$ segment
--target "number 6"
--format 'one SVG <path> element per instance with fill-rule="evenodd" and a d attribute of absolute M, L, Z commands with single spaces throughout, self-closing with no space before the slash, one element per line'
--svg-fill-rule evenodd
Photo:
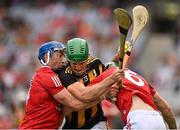
<path fill-rule="evenodd" d="M 145 83 L 144 82 L 141 78 L 142 77 L 137 77 L 139 76 L 135 73 L 129 70 L 128 70 L 126 71 L 125 72 L 125 77 L 131 82 L 136 85 L 140 87 L 144 86 Z M 134 78 L 133 79 L 133 77 L 134 77 Z M 136 79 L 138 80 L 135 80 Z"/>

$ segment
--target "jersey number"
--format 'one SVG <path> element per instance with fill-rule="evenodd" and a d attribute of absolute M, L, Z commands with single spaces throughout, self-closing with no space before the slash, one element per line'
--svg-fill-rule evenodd
<path fill-rule="evenodd" d="M 137 74 L 129 70 L 128 70 L 126 71 L 125 72 L 125 77 L 131 82 L 136 85 L 140 87 L 144 86 L 145 83 L 144 82 Z M 136 80 L 135 81 L 135 79 L 136 79 Z"/>

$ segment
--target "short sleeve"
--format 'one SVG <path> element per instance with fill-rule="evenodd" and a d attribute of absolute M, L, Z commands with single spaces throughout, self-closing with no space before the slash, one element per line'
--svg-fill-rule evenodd
<path fill-rule="evenodd" d="M 57 94 L 59 92 L 63 89 L 64 89 L 64 87 L 61 82 L 59 78 L 56 74 L 50 74 L 52 75 L 44 76 L 44 83 L 43 87 L 44 85 L 46 90 L 47 89 L 50 94 L 53 95 Z"/>
<path fill-rule="evenodd" d="M 151 94 L 154 95 L 156 92 L 157 91 L 153 88 L 155 87 L 153 87 L 149 84 Z"/>

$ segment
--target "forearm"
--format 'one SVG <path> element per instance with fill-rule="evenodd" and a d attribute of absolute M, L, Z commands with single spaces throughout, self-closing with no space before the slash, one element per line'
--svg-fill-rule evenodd
<path fill-rule="evenodd" d="M 69 107 L 67 111 L 73 111 L 71 110 L 75 111 L 78 111 L 92 106 L 100 102 L 100 98 L 97 98 L 99 99 L 92 101 L 94 102 L 86 103 L 79 100 L 75 97 L 72 95 L 71 94 L 68 90 L 64 88 L 64 89 L 60 91 L 60 92 L 55 95 L 54 96 L 55 100 L 59 102 L 61 105 L 62 103 L 64 107 L 65 106 Z"/>
<path fill-rule="evenodd" d="M 174 116 L 172 112 L 173 111 L 167 111 L 168 113 L 169 114 L 165 113 L 167 114 L 163 113 L 162 113 L 164 120 L 167 122 L 169 129 L 177 129 L 176 121 Z"/>
<path fill-rule="evenodd" d="M 160 95 L 156 94 L 155 93 L 154 98 L 155 103 L 159 110 L 161 112 L 164 119 L 168 125 L 169 127 L 169 129 L 177 129 L 177 126 L 174 114 L 173 115 L 173 111 L 170 106 Z"/>
<path fill-rule="evenodd" d="M 78 82 L 74 83 L 69 86 L 68 85 L 68 90 L 69 90 L 71 94 L 80 100 L 84 102 L 90 102 L 98 98 L 102 95 L 108 90 L 110 89 L 112 85 L 116 82 L 122 82 L 120 81 L 124 78 L 124 74 L 123 70 L 120 70 L 115 67 L 104 72 L 103 75 L 101 75 L 97 77 L 90 83 L 91 85 L 85 87 L 82 83 Z"/>
<path fill-rule="evenodd" d="M 66 116 L 70 114 L 71 112 L 75 111 L 84 110 L 82 109 L 87 109 L 101 102 L 101 100 L 99 97 L 98 99 L 92 102 L 87 103 L 83 102 L 77 100 L 72 102 L 72 106 L 75 106 L 73 107 L 64 106 L 63 108 L 63 114 Z"/>
<path fill-rule="evenodd" d="M 167 109 L 161 109 L 163 108 L 159 107 L 158 108 L 161 112 L 164 119 L 168 125 L 169 127 L 169 129 L 177 129 L 177 127 L 175 117 L 173 113 L 172 109 L 168 108 L 170 109 L 165 108 Z"/>
<path fill-rule="evenodd" d="M 102 95 L 108 90 L 110 89 L 110 88 L 114 83 L 114 81 L 110 78 L 109 77 L 103 80 L 103 81 L 98 83 L 91 86 L 87 86 L 82 92 L 80 97 L 86 102 L 90 102 L 98 98 Z"/>

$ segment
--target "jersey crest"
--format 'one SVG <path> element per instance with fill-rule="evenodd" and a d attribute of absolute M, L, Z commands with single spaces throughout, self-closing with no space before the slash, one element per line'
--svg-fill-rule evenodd
<path fill-rule="evenodd" d="M 69 66 L 65 69 L 65 73 L 70 74 L 72 74 L 72 70 Z"/>

